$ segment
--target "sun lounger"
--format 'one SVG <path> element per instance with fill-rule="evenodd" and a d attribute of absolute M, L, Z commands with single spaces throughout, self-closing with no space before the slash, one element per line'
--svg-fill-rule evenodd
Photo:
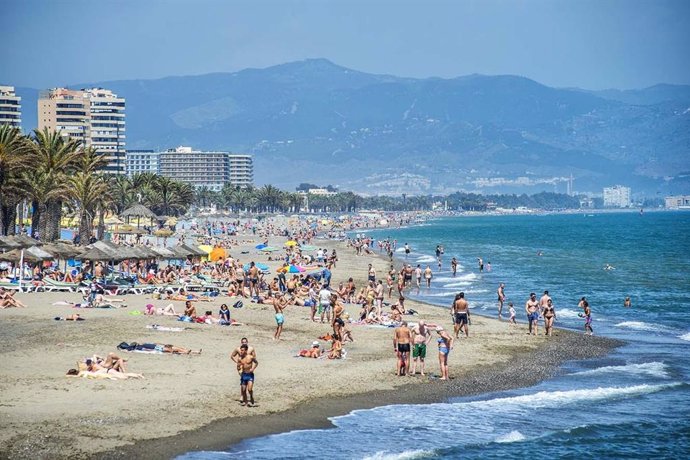
<path fill-rule="evenodd" d="M 67 292 L 74 292 L 78 291 L 80 287 L 83 287 L 78 283 L 68 283 L 52 280 L 54 279 L 46 278 L 44 279 L 45 285 L 45 290 L 49 292 L 54 292 L 58 291 Z"/>

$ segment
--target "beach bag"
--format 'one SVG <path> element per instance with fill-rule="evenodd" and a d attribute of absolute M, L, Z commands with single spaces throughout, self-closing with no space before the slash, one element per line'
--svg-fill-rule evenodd
<path fill-rule="evenodd" d="M 240 300 L 238 301 L 234 304 L 233 303 L 233 308 L 242 308 L 243 306 L 243 302 Z"/>

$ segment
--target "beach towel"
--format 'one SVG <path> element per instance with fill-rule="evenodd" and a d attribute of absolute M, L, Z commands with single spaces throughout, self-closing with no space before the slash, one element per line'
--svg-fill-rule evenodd
<path fill-rule="evenodd" d="M 187 328 L 179 327 L 171 327 L 154 324 L 155 325 L 147 325 L 146 327 L 147 329 L 151 329 L 159 331 L 176 332 L 184 331 Z"/>

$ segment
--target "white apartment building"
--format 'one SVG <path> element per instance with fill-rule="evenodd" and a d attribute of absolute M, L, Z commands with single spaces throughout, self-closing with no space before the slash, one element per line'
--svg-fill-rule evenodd
<path fill-rule="evenodd" d="M 72 90 L 64 88 L 55 88 L 40 93 L 38 103 L 38 130 L 46 129 L 59 131 L 65 136 L 82 141 L 85 146 L 94 148 L 108 159 L 108 163 L 104 171 L 115 174 L 124 174 L 126 170 L 125 131 L 125 99 L 119 97 L 110 90 L 99 88 Z"/>
<path fill-rule="evenodd" d="M 21 129 L 21 98 L 15 94 L 15 88 L 12 86 L 6 86 L 0 85 L 0 125 L 10 125 Z"/>
<path fill-rule="evenodd" d="M 690 209 L 690 195 L 677 195 L 675 196 L 669 196 L 665 197 L 665 207 L 668 209 Z"/>
<path fill-rule="evenodd" d="M 603 201 L 604 207 L 623 208 L 631 207 L 631 189 L 620 185 L 616 185 L 612 187 L 607 187 L 603 189 Z"/>
<path fill-rule="evenodd" d="M 126 172 L 129 177 L 131 177 L 138 173 L 147 173 L 160 174 L 159 157 L 159 152 L 155 152 L 154 150 L 128 150 L 126 153 Z"/>
<path fill-rule="evenodd" d="M 128 176 L 145 172 L 154 173 L 190 184 L 197 188 L 205 187 L 215 191 L 220 191 L 226 183 L 241 187 L 248 187 L 253 185 L 253 160 L 251 155 L 235 154 L 219 151 L 202 151 L 183 146 L 161 152 L 141 150 L 127 151 L 126 168 Z"/>

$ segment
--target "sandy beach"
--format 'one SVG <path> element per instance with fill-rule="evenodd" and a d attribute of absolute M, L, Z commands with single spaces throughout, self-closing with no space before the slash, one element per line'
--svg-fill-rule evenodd
<path fill-rule="evenodd" d="M 126 308 L 77 310 L 68 306 L 52 306 L 56 301 L 81 301 L 81 295 L 58 293 L 17 294 L 29 308 L 0 310 L 1 333 L 0 414 L 0 458 L 168 458 L 194 449 L 222 449 L 245 438 L 294 429 L 328 426 L 327 417 L 343 414 L 355 409 L 394 403 L 419 403 L 440 401 L 453 396 L 477 394 L 529 385 L 555 374 L 563 361 L 603 356 L 619 342 L 557 329 L 552 338 L 528 336 L 525 324 L 513 329 L 505 322 L 474 315 L 469 339 L 459 339 L 449 358 L 451 382 L 434 379 L 439 369 L 435 347 L 430 346 L 427 364 L 428 376 L 396 377 L 392 346 L 393 328 L 351 325 L 355 342 L 345 344 L 347 355 L 345 360 L 295 358 L 296 353 L 330 330 L 329 325 L 309 321 L 309 308 L 288 306 L 282 342 L 272 340 L 275 324 L 272 308 L 246 301 L 242 309 L 231 309 L 232 317 L 245 325 L 229 327 L 181 323 L 170 317 L 131 315 L 149 303 L 162 307 L 169 302 L 143 296 L 125 295 Z M 67 370 L 94 353 L 104 356 L 122 342 L 162 342 L 204 351 L 198 356 L 157 355 L 117 352 L 128 359 L 128 371 L 145 374 L 145 380 L 90 380 L 64 376 Z M 229 355 L 244 336 L 256 350 L 259 363 L 255 385 L 256 407 L 248 408 L 239 405 L 239 378 Z M 360 287 L 365 282 L 367 263 L 373 263 L 381 276 L 390 264 L 376 256 L 357 256 L 342 243 L 316 240 L 316 245 L 339 251 L 339 262 L 333 272 L 333 285 L 352 276 Z M 406 317 L 408 321 L 424 320 L 453 329 L 447 309 L 409 301 L 405 304 L 420 314 Z M 244 262 L 263 262 L 275 269 L 278 265 L 252 248 L 259 241 L 247 241 L 230 252 Z M 221 295 L 215 302 L 197 302 L 197 311 L 218 311 L 219 304 L 237 301 Z M 80 322 L 53 321 L 53 317 L 79 312 L 88 320 Z M 188 328 L 180 332 L 153 331 L 145 326 L 153 324 Z M 353 318 L 359 306 L 351 305 L 346 309 Z M 269 244 L 280 246 L 284 240 L 272 238 Z M 174 302 L 179 312 L 184 302 Z"/>

